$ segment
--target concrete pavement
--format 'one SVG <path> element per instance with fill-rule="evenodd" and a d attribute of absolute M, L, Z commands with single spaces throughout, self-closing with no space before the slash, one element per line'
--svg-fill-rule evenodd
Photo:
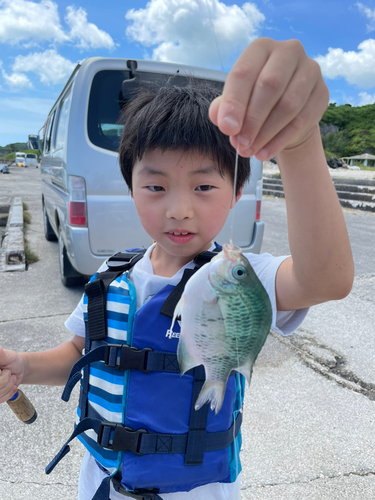
<path fill-rule="evenodd" d="M 361 271 L 357 276 L 352 294 L 343 301 L 314 306 L 299 331 L 287 339 L 271 333 L 256 363 L 251 386 L 247 391 L 244 412 L 242 461 L 243 465 L 242 500 L 372 500 L 375 496 L 375 419 L 374 415 L 375 349 L 375 273 L 366 264 L 367 257 L 355 251 L 355 258 Z M 71 337 L 63 323 L 80 298 L 83 288 L 67 289 L 60 283 L 58 276 L 57 244 L 44 240 L 39 181 L 39 172 L 20 169 L 0 184 L 0 195 L 21 194 L 28 204 L 32 219 L 27 235 L 30 246 L 41 258 L 24 273 L 1 273 L 0 345 L 6 348 L 31 351 L 49 348 Z M 67 405 L 60 400 L 61 388 L 25 386 L 24 390 L 38 409 L 38 420 L 30 426 L 18 422 L 6 404 L 0 406 L 0 499 L 5 500 L 64 500 L 76 498 L 78 474 L 83 448 L 77 441 L 72 445 L 72 450 L 49 476 L 44 475 L 44 468 L 72 431 L 77 391 Z M 285 254 L 285 203 L 280 200 L 264 199 L 262 217 L 267 224 L 263 251 Z M 363 231 L 371 229 L 375 216 L 367 213 L 355 219 L 363 223 Z"/>

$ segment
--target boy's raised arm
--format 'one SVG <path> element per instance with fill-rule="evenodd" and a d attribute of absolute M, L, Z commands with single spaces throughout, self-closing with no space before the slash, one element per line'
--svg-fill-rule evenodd
<path fill-rule="evenodd" d="M 293 310 L 330 300 L 344 298 L 350 291 L 354 275 L 354 267 L 349 240 L 341 208 L 329 174 L 321 141 L 318 124 L 328 104 L 328 90 L 323 80 L 319 65 L 307 56 L 301 44 L 296 40 L 280 42 L 265 38 L 254 40 L 240 56 L 227 78 L 223 94 L 212 103 L 210 110 L 210 118 L 230 139 L 233 146 L 238 148 L 241 155 L 247 157 L 254 155 L 262 161 L 275 156 L 279 165 L 285 192 L 288 221 L 288 234 L 292 258 L 287 260 L 280 266 L 276 280 L 276 293 L 279 310 Z"/>

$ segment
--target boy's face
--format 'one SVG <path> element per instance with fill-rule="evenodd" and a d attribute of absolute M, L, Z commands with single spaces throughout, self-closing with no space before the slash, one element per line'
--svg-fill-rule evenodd
<path fill-rule="evenodd" d="M 142 224 L 146 231 L 157 244 L 159 255 L 178 262 L 188 261 L 204 250 L 209 248 L 213 239 L 217 236 L 226 221 L 229 211 L 235 204 L 232 200 L 233 190 L 233 184 L 229 175 L 220 176 L 217 164 L 207 157 L 197 152 L 171 151 L 163 152 L 157 149 L 150 152 L 134 165 L 132 176 L 132 195 Z"/>

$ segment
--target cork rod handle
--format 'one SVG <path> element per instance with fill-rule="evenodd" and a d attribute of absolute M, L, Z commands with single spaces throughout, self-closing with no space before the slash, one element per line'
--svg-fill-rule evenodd
<path fill-rule="evenodd" d="M 11 399 L 7 401 L 7 403 L 19 420 L 27 424 L 31 424 L 35 421 L 37 417 L 37 413 L 34 407 L 25 394 L 18 388 L 17 392 L 15 394 Z"/>

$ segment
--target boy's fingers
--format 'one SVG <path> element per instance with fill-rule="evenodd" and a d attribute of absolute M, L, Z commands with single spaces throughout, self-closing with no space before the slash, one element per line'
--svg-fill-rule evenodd
<path fill-rule="evenodd" d="M 0 404 L 10 399 L 14 394 L 16 392 L 15 377 L 8 368 L 0 371 Z"/>
<path fill-rule="evenodd" d="M 273 41 L 266 39 L 257 39 L 244 50 L 228 75 L 224 88 L 217 115 L 217 125 L 222 132 L 227 135 L 232 136 L 236 135 L 240 132 L 251 95 L 255 83 L 261 70 L 268 59 Z"/>
<path fill-rule="evenodd" d="M 9 364 L 14 361 L 14 352 L 6 350 L 1 347 L 0 348 L 0 368 Z"/>
<path fill-rule="evenodd" d="M 209 117 L 212 122 L 217 126 L 218 124 L 218 111 L 222 100 L 222 96 L 219 96 L 212 101 L 209 108 Z"/>
<path fill-rule="evenodd" d="M 312 93 L 317 81 L 317 75 L 310 64 L 303 64 L 294 74 L 286 89 L 282 94 L 264 121 L 259 129 L 251 126 L 251 120 L 247 117 L 244 124 L 245 132 L 241 131 L 241 134 L 245 133 L 246 136 L 251 138 L 251 149 L 255 152 L 259 151 L 290 123 L 304 108 L 309 98 L 313 97 Z M 249 129 L 249 133 L 246 132 L 247 126 Z M 251 113 L 251 109 L 249 109 L 249 114 Z"/>
<path fill-rule="evenodd" d="M 312 97 L 298 115 L 269 142 L 260 150 L 254 152 L 255 155 L 259 160 L 264 161 L 273 157 L 284 149 L 294 147 L 305 141 L 311 134 L 317 123 L 319 122 L 324 111 L 316 106 L 318 95 L 321 101 L 326 97 L 324 88 L 317 86 L 313 91 L 311 95 Z M 299 136 L 299 143 L 293 144 L 299 131 L 304 130 L 304 136 Z"/>
<path fill-rule="evenodd" d="M 249 146 L 252 146 L 264 124 L 269 122 L 269 118 L 272 112 L 279 102 L 285 102 L 285 94 L 289 88 L 300 63 L 299 57 L 291 57 L 290 51 L 286 50 L 283 51 L 277 50 L 272 53 L 265 66 L 262 70 L 255 84 L 242 126 L 240 135 L 246 137 L 249 141 Z M 288 98 L 289 101 L 298 102 L 300 97 L 298 92 Z M 283 119 L 290 118 L 285 116 L 290 110 L 284 111 Z M 304 106 L 300 106 L 299 110 Z"/>

